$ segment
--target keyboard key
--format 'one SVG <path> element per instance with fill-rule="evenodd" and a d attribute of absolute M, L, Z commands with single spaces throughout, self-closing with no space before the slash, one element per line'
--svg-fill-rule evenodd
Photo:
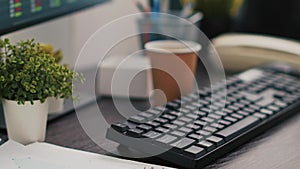
<path fill-rule="evenodd" d="M 212 123 L 211 125 L 210 123 L 210 126 L 218 129 L 223 129 L 225 126 L 221 124 L 216 123 Z"/>
<path fill-rule="evenodd" d="M 170 145 L 173 147 L 175 147 L 179 149 L 182 149 L 193 144 L 195 141 L 195 140 L 188 138 L 183 138 L 178 141 Z"/>
<path fill-rule="evenodd" d="M 206 113 L 209 113 L 211 111 L 207 108 L 204 107 L 199 110 L 202 111 Z"/>
<path fill-rule="evenodd" d="M 148 125 L 142 124 L 136 127 L 145 131 L 148 131 L 152 129 L 152 127 Z"/>
<path fill-rule="evenodd" d="M 215 120 L 221 119 L 221 116 L 214 114 L 211 113 L 207 116 L 210 118 L 217 119 Z"/>
<path fill-rule="evenodd" d="M 152 138 L 153 139 L 158 137 L 162 134 L 154 131 L 150 131 L 142 135 L 143 136 L 148 138 Z"/>
<path fill-rule="evenodd" d="M 173 101 L 174 102 L 170 102 L 166 104 L 166 107 L 172 110 L 176 110 L 180 108 L 181 104 L 177 102 Z"/>
<path fill-rule="evenodd" d="M 211 135 L 211 132 L 203 130 L 199 130 L 195 133 L 197 133 L 203 136 L 207 136 Z"/>
<path fill-rule="evenodd" d="M 127 130 L 126 134 L 129 136 L 136 137 L 140 137 L 142 133 L 143 135 L 144 131 L 140 129 L 133 128 L 128 130 Z"/>
<path fill-rule="evenodd" d="M 230 105 L 230 103 L 238 101 L 237 100 L 237 98 L 235 98 L 229 95 L 227 98 L 227 101 L 229 101 L 225 104 L 229 105 Z M 228 103 L 229 104 L 227 104 L 227 103 Z"/>
<path fill-rule="evenodd" d="M 247 100 L 242 100 L 244 99 L 240 100 L 240 103 L 244 104 L 242 105 L 247 105 L 251 104 L 251 102 Z"/>
<path fill-rule="evenodd" d="M 217 131 L 217 129 L 212 127 L 207 126 L 202 129 L 208 131 L 211 133 L 213 133 Z"/>
<path fill-rule="evenodd" d="M 249 93 L 244 91 L 240 93 L 242 94 L 240 95 L 242 95 L 246 98 L 251 101 L 256 101 L 261 99 L 262 97 L 262 96 L 251 93 Z"/>
<path fill-rule="evenodd" d="M 179 117 L 183 115 L 183 113 L 174 111 L 170 111 L 172 112 L 168 113 L 174 116 Z"/>
<path fill-rule="evenodd" d="M 204 98 L 201 99 L 200 97 L 199 103 L 203 105 L 209 105 L 211 103 L 208 101 L 202 99 Z"/>
<path fill-rule="evenodd" d="M 193 99 L 187 96 L 183 96 L 185 97 L 181 97 L 181 100 L 188 102 L 191 102 Z"/>
<path fill-rule="evenodd" d="M 172 121 L 172 123 L 178 126 L 182 126 L 186 123 L 184 122 L 179 120 L 176 120 Z"/>
<path fill-rule="evenodd" d="M 279 107 L 283 108 L 287 106 L 287 104 L 281 101 L 277 100 L 275 103 L 275 105 L 279 106 Z"/>
<path fill-rule="evenodd" d="M 228 108 L 222 110 L 227 114 L 232 114 L 234 111 L 230 109 L 226 109 Z"/>
<path fill-rule="evenodd" d="M 124 132 L 128 130 L 129 128 L 126 124 L 120 123 L 115 123 L 110 126 L 117 131 L 122 132 Z"/>
<path fill-rule="evenodd" d="M 217 103 L 213 103 L 218 107 L 221 108 L 225 106 L 225 104 L 223 104 L 220 102 L 215 102 Z"/>
<path fill-rule="evenodd" d="M 131 116 L 128 120 L 134 123 L 140 124 L 145 122 L 147 120 L 143 117 L 139 116 L 135 115 L 137 116 Z"/>
<path fill-rule="evenodd" d="M 170 121 L 175 120 L 177 118 L 175 116 L 169 115 L 167 114 L 162 115 L 161 117 L 166 119 Z"/>
<path fill-rule="evenodd" d="M 149 121 L 145 123 L 145 124 L 155 127 L 157 127 L 161 125 L 160 123 L 152 121 Z"/>
<path fill-rule="evenodd" d="M 178 103 L 179 103 L 183 102 L 179 99 L 175 99 L 175 100 L 172 101 Z"/>
<path fill-rule="evenodd" d="M 224 121 L 225 120 L 232 122 L 236 122 L 237 120 L 237 119 L 229 116 L 225 116 L 227 117 L 224 117 Z"/>
<path fill-rule="evenodd" d="M 192 105 L 196 106 L 198 110 L 200 107 L 203 107 L 203 105 L 199 103 L 195 102 L 193 102 Z"/>
<path fill-rule="evenodd" d="M 179 111 L 179 112 L 186 113 L 184 114 L 190 113 L 190 110 L 184 108 L 180 108 Z"/>
<path fill-rule="evenodd" d="M 275 101 L 275 99 L 271 98 L 268 98 L 261 100 L 255 103 L 258 105 L 262 107 L 265 107 L 269 105 Z"/>
<path fill-rule="evenodd" d="M 184 108 L 188 109 L 194 111 L 192 110 L 197 110 L 198 108 L 198 107 L 190 105 L 186 105 Z"/>
<path fill-rule="evenodd" d="M 178 126 L 170 124 L 165 124 L 164 127 L 170 129 L 174 130 L 174 128 L 175 130 Z"/>
<path fill-rule="evenodd" d="M 186 135 L 187 134 L 176 130 L 174 132 L 173 130 L 170 134 L 180 137 L 182 137 Z"/>
<path fill-rule="evenodd" d="M 266 114 L 256 113 L 252 115 L 255 115 L 253 116 L 260 118 L 260 119 L 264 119 L 268 116 Z"/>
<path fill-rule="evenodd" d="M 272 111 L 279 111 L 280 109 L 280 107 L 272 105 L 271 105 L 266 108 Z"/>
<path fill-rule="evenodd" d="M 153 114 L 145 112 L 141 112 L 140 114 L 139 112 L 139 116 L 141 116 L 145 118 L 149 118 L 147 119 L 153 118 Z"/>
<path fill-rule="evenodd" d="M 197 120 L 193 121 L 193 123 L 200 126 L 204 126 L 208 124 L 208 123 L 202 120 Z"/>
<path fill-rule="evenodd" d="M 179 130 L 187 134 L 191 133 L 193 130 L 189 128 L 185 127 L 181 127 L 177 130 Z"/>
<path fill-rule="evenodd" d="M 272 110 L 262 109 L 259 111 L 264 114 L 271 115 L 274 113 Z"/>
<path fill-rule="evenodd" d="M 206 139 L 206 140 L 211 142 L 218 146 L 224 143 L 224 140 L 222 138 L 215 136 L 211 136 Z"/>
<path fill-rule="evenodd" d="M 208 151 L 214 150 L 212 149 L 215 147 L 214 144 L 205 140 L 203 140 L 197 143 L 197 144 L 202 147 L 206 149 Z"/>
<path fill-rule="evenodd" d="M 243 119 L 243 116 L 238 114 L 234 114 L 236 113 L 230 115 L 235 118 L 241 120 L 239 119 Z"/>
<path fill-rule="evenodd" d="M 194 111 L 194 114 L 199 115 L 197 116 L 203 117 L 207 115 L 208 113 L 201 111 Z"/>
<path fill-rule="evenodd" d="M 194 93 L 193 93 L 188 96 L 196 100 L 200 100 L 198 99 L 200 98 L 198 94 Z"/>
<path fill-rule="evenodd" d="M 194 114 L 187 114 L 186 116 L 193 119 L 197 119 L 198 117 L 198 115 Z"/>
<path fill-rule="evenodd" d="M 170 129 L 168 129 L 161 127 L 159 127 L 155 129 L 157 131 L 162 133 L 166 133 L 170 131 Z"/>
<path fill-rule="evenodd" d="M 155 118 L 154 121 L 159 122 L 161 124 L 165 124 L 169 121 L 166 119 L 165 119 L 158 117 L 159 118 Z"/>
<path fill-rule="evenodd" d="M 219 107 L 212 105 L 209 107 L 213 110 L 219 110 Z"/>
<path fill-rule="evenodd" d="M 251 113 L 251 114 L 256 112 L 256 110 L 249 107 L 245 108 L 242 110 L 249 113 Z"/>
<path fill-rule="evenodd" d="M 181 117 L 177 119 L 188 123 L 189 121 L 190 123 L 193 119 L 185 117 Z"/>
<path fill-rule="evenodd" d="M 231 122 L 226 120 L 218 120 L 218 123 L 225 125 L 226 125 L 226 126 L 231 124 Z"/>
<path fill-rule="evenodd" d="M 238 112 L 237 110 L 237 114 L 244 115 L 242 116 L 247 116 L 251 113 L 248 112 L 239 110 Z"/>
<path fill-rule="evenodd" d="M 214 119 L 206 117 L 204 117 L 200 119 L 206 122 L 210 123 L 214 122 Z"/>
<path fill-rule="evenodd" d="M 260 110 L 262 108 L 260 106 L 254 105 L 250 105 L 249 108 L 254 109 L 256 111 Z"/>
<path fill-rule="evenodd" d="M 157 116 L 163 113 L 162 111 L 153 109 L 148 110 L 147 112 Z"/>
<path fill-rule="evenodd" d="M 257 117 L 249 116 L 244 119 L 222 130 L 215 134 L 221 136 L 225 138 L 225 140 L 229 140 L 240 134 L 244 131 L 248 129 L 260 120 Z"/>
<path fill-rule="evenodd" d="M 167 109 L 163 106 L 156 106 L 154 109 L 158 110 L 162 112 L 163 112 Z"/>
<path fill-rule="evenodd" d="M 186 126 L 186 127 L 194 130 L 197 130 L 201 128 L 200 126 L 192 123 L 191 123 L 187 125 Z"/>
<path fill-rule="evenodd" d="M 205 154 L 205 150 L 203 148 L 196 146 L 192 146 L 186 149 L 185 148 L 185 152 L 189 155 L 194 156 L 200 156 L 204 154 Z"/>
<path fill-rule="evenodd" d="M 213 112 L 218 115 L 223 116 L 227 115 L 227 113 L 220 111 L 215 111 L 217 112 Z"/>
<path fill-rule="evenodd" d="M 194 133 L 187 136 L 189 137 L 196 140 L 200 140 L 204 138 L 204 137 L 198 134 Z"/>
<path fill-rule="evenodd" d="M 235 111 L 237 111 L 241 108 L 231 105 L 227 107 L 229 109 Z"/>
<path fill-rule="evenodd" d="M 170 134 L 165 134 L 167 135 L 164 135 L 161 137 L 157 139 L 155 139 L 159 142 L 167 144 L 172 142 L 176 140 L 177 138 L 177 137 L 169 135 Z"/>

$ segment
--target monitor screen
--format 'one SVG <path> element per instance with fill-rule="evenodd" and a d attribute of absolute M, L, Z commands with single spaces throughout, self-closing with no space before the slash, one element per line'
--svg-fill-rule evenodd
<path fill-rule="evenodd" d="M 1 35 L 36 24 L 67 14 L 89 7 L 99 4 L 109 0 L 0 0 L 0 35 Z"/>

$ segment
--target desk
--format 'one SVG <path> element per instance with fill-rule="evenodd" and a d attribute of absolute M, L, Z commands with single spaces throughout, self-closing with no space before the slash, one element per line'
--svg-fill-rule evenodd
<path fill-rule="evenodd" d="M 242 168 L 246 169 L 261 168 L 299 168 L 300 164 L 300 113 L 292 118 L 287 120 L 261 135 L 255 138 L 248 143 L 238 148 L 209 166 L 206 168 Z M 63 146 L 97 153 L 105 154 L 106 152 L 93 142 L 85 133 L 81 127 L 75 113 L 72 113 L 54 121 L 48 124 L 46 142 L 47 142 Z M 94 111 L 96 111 L 100 105 L 102 112 L 108 113 L 116 111 L 110 98 L 103 98 L 98 100 L 100 104 L 91 104 L 81 109 L 76 113 L 84 113 Z M 177 167 L 173 165 L 156 158 L 148 158 L 139 160 L 139 161 Z M 147 101 L 134 101 L 134 104 L 140 109 L 144 109 L 148 107 Z M 198 74 L 197 79 L 204 78 L 205 74 Z M 93 80 L 87 80 L 86 86 L 88 88 L 89 83 L 93 83 Z M 115 120 L 113 116 L 110 120 Z M 202 66 L 198 66 L 199 70 Z"/>

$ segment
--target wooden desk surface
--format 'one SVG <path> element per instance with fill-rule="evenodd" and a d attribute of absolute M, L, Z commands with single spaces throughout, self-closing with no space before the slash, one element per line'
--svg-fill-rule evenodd
<path fill-rule="evenodd" d="M 264 169 L 271 168 L 269 169 L 279 168 L 277 169 L 286 168 L 300 168 L 300 114 L 298 114 L 276 126 L 250 141 L 246 144 L 229 153 L 207 167 L 208 168 L 232 168 L 255 169 L 263 168 Z M 72 113 L 54 121 L 48 124 L 46 142 L 68 147 L 96 153 L 106 154 L 108 152 L 105 151 L 91 140 L 83 130 L 77 118 L 76 113 Z M 99 104 L 92 104 L 76 112 L 88 120 L 93 120 L 90 114 L 98 111 L 100 106 L 101 111 L 109 114 L 116 111 L 111 100 L 112 99 L 104 98 L 98 101 Z M 147 158 L 145 159 L 140 159 L 139 161 L 175 167 L 177 167 L 162 160 L 155 158 Z M 138 109 L 145 109 L 149 106 L 143 101 L 135 101 L 136 105 Z M 198 73 L 197 80 L 204 83 L 206 83 L 200 80 L 208 77 L 204 74 Z M 91 80 L 87 80 L 84 88 L 88 87 L 95 81 Z M 110 116 L 110 121 L 115 121 L 114 116 Z M 90 77 L 86 74 L 87 79 L 94 77 Z M 103 143 L 107 148 L 107 143 Z M 198 66 L 200 70 L 202 66 Z M 202 73 L 202 70 L 197 71 Z"/>
<path fill-rule="evenodd" d="M 206 168 L 241 168 L 248 169 L 268 168 L 272 169 L 277 168 L 279 169 L 284 168 L 300 168 L 300 114 L 298 114 L 276 126 L 250 141 L 246 144 L 238 148 L 227 155 L 226 155 L 213 164 Z M 48 124 L 46 141 L 50 143 L 72 148 L 98 153 L 105 154 L 106 152 L 93 142 L 85 133 L 81 127 L 75 113 L 73 113 Z M 140 161 L 177 167 L 156 158 L 149 158 L 138 160 Z M 76 113 L 81 113 L 88 114 L 88 112 L 97 111 L 99 105 L 94 104 L 80 110 Z M 111 109 L 111 99 L 103 99 L 100 100 L 102 107 L 107 110 Z"/>

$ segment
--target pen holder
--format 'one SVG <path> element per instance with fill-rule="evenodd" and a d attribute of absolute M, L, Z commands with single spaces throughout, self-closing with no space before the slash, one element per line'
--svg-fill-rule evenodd
<path fill-rule="evenodd" d="M 178 17 L 179 16 L 179 12 L 170 12 L 170 14 L 162 13 L 150 13 L 146 14 L 142 17 L 137 19 L 138 30 L 140 34 L 141 45 L 141 49 L 143 49 L 145 44 L 146 43 L 150 41 L 159 40 L 170 40 L 174 39 L 181 40 L 195 41 L 199 41 L 198 26 L 199 28 L 200 24 L 198 21 L 195 25 L 186 19 Z"/>

